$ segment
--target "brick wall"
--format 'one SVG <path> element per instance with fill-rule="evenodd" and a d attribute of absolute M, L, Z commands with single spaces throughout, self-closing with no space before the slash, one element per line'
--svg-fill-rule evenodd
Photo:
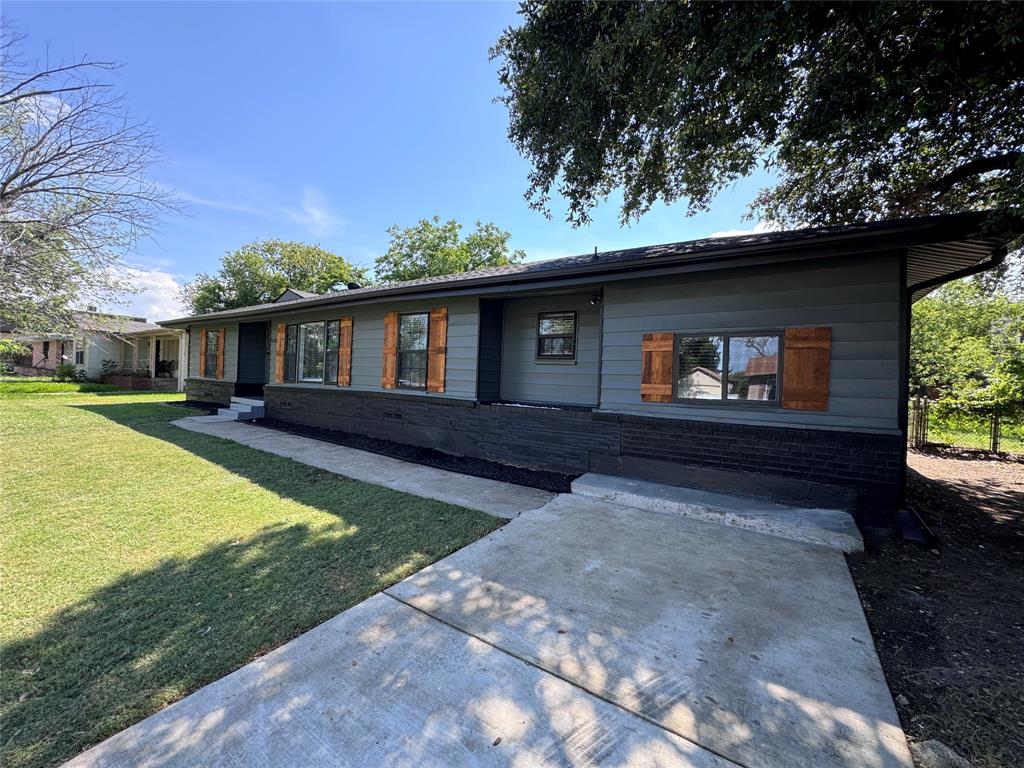
<path fill-rule="evenodd" d="M 747 425 L 593 412 L 587 409 L 556 409 L 474 403 L 470 401 L 412 395 L 270 386 L 265 389 L 267 416 L 284 421 L 361 434 L 506 463 L 570 473 L 648 462 L 661 466 L 665 463 L 769 474 L 854 488 L 873 504 L 891 508 L 898 500 L 902 484 L 902 439 L 897 435 Z"/>
<path fill-rule="evenodd" d="M 234 382 L 194 378 L 190 378 L 185 381 L 186 400 L 191 400 L 203 402 L 219 403 L 224 405 L 228 405 L 234 393 Z"/>

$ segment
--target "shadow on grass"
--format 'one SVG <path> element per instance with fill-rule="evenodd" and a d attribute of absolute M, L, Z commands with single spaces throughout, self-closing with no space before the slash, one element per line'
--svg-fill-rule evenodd
<path fill-rule="evenodd" d="M 193 557 L 167 559 L 148 570 L 124 575 L 52 616 L 38 633 L 6 643 L 0 650 L 3 731 L 0 741 L 0 763 L 8 768 L 56 764 L 367 597 L 409 573 L 494 529 L 499 523 L 486 515 L 352 481 L 236 444 L 172 427 L 168 422 L 184 415 L 157 402 L 74 406 L 179 447 L 277 494 L 336 516 L 338 521 L 314 530 L 305 524 L 273 525 L 243 540 L 217 543 Z"/>

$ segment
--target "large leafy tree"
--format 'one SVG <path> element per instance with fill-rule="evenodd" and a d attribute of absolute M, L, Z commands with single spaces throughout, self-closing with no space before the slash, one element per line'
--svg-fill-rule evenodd
<path fill-rule="evenodd" d="M 616 188 L 623 189 L 622 221 L 643 215 L 656 201 L 687 200 L 690 213 L 706 209 L 720 189 L 764 165 L 779 179 L 754 200 L 751 214 L 774 223 L 819 225 L 896 216 L 1021 204 L 1024 191 L 1024 2 L 832 2 L 828 3 L 548 2 L 529 1 L 521 4 L 522 26 L 506 30 L 494 47 L 510 118 L 509 137 L 532 164 L 527 199 L 546 213 L 554 190 L 568 200 L 568 220 L 575 225 L 587 223 L 592 207 Z"/>
<path fill-rule="evenodd" d="M 977 283 L 958 281 L 944 286 L 916 304 L 912 320 L 910 384 L 912 394 L 936 397 L 968 405 L 1002 405 L 1024 402 L 1024 303 L 999 293 L 988 295 Z"/>
<path fill-rule="evenodd" d="M 391 238 L 388 251 L 375 261 L 375 277 L 378 282 L 388 283 L 463 272 L 486 267 L 502 266 L 522 261 L 526 254 L 520 250 L 510 250 L 508 243 L 511 235 L 494 224 L 477 222 L 475 230 L 463 238 L 460 234 L 462 226 L 452 219 L 442 223 L 438 216 L 425 219 L 410 227 L 391 226 L 387 231 Z"/>
<path fill-rule="evenodd" d="M 214 275 L 202 273 L 184 287 L 181 298 L 192 313 L 199 314 L 271 302 L 287 288 L 303 290 L 320 294 L 343 289 L 350 283 L 363 284 L 366 279 L 366 268 L 353 265 L 341 257 L 317 245 L 277 240 L 266 240 L 248 244 L 222 257 L 220 270 Z"/>

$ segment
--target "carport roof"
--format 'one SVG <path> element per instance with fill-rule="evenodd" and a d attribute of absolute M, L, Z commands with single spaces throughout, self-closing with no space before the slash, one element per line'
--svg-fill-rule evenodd
<path fill-rule="evenodd" d="M 985 211 L 790 230 L 703 239 L 602 252 L 481 269 L 459 274 L 431 277 L 378 286 L 346 290 L 287 302 L 287 311 L 362 302 L 387 297 L 415 298 L 455 290 L 466 292 L 498 286 L 529 287 L 530 283 L 579 281 L 589 277 L 592 281 L 624 279 L 660 267 L 676 267 L 683 271 L 811 258 L 822 259 L 853 252 L 907 249 L 908 257 L 907 285 L 916 300 L 936 285 L 968 270 L 994 266 L 1004 253 L 1006 245 L 1022 231 L 981 231 L 991 214 Z M 161 321 L 161 325 L 177 325 L 191 322 L 252 317 L 282 311 L 282 303 L 269 303 Z"/>

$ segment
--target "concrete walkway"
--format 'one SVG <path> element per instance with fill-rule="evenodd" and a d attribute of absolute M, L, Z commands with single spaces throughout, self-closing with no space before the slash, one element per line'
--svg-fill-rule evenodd
<path fill-rule="evenodd" d="M 675 766 L 691 768 L 854 768 L 910 768 L 910 755 L 842 554 L 835 549 L 676 515 L 652 513 L 591 497 L 563 495 L 487 536 L 76 758 L 74 768 L 230 766 Z"/>
<path fill-rule="evenodd" d="M 508 520 L 525 511 L 544 506 L 555 494 L 537 489 L 416 464 L 365 451 L 236 421 L 232 418 L 220 416 L 199 416 L 175 420 L 172 424 L 185 429 L 234 441 L 262 451 L 285 457 L 354 479 L 484 512 Z"/>

